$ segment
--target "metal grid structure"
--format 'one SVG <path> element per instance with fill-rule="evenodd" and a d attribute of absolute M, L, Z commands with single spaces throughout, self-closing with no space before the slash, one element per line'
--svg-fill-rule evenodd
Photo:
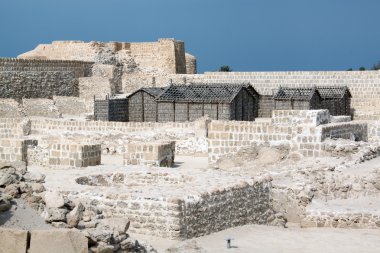
<path fill-rule="evenodd" d="M 167 87 L 159 97 L 158 95 L 157 101 L 176 102 L 190 102 L 213 103 L 228 103 L 232 101 L 240 91 L 244 88 L 250 93 L 254 96 L 258 96 L 258 94 L 253 88 L 250 84 L 192 84 L 190 85 L 172 85 Z"/>
<path fill-rule="evenodd" d="M 328 109 L 331 115 L 335 116 L 342 115 L 351 115 L 351 98 L 352 96 L 347 86 L 318 86 L 317 89 L 321 95 L 322 98 L 321 103 L 321 109 Z"/>
<path fill-rule="evenodd" d="M 281 87 L 278 89 L 273 91 L 273 99 L 278 100 L 310 100 L 313 96 L 318 90 L 315 88 L 297 88 Z"/>

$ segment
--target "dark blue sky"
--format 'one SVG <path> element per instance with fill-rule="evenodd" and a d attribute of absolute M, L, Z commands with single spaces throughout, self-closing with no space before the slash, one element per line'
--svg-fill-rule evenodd
<path fill-rule="evenodd" d="M 38 43 L 49 43 L 54 40 L 117 41 L 155 41 L 159 38 L 170 37 L 185 41 L 186 50 L 197 57 L 199 72 L 216 70 L 220 65 L 228 65 L 237 71 L 276 71 L 299 70 L 344 70 L 351 67 L 356 69 L 362 66 L 369 68 L 380 59 L 380 0 L 374 0 L 239 0 L 62 0 L 0 0 L 0 57 L 14 57 L 21 53 L 33 49 Z"/>

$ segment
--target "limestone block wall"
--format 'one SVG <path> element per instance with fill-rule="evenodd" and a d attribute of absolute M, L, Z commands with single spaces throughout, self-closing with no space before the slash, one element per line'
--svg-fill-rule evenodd
<path fill-rule="evenodd" d="M 5 161 L 22 161 L 27 162 L 27 149 L 28 141 L 27 141 L 23 139 L 18 139 L 2 138 L 0 141 L 0 160 Z"/>
<path fill-rule="evenodd" d="M 14 59 L 8 59 L 0 58 L 0 98 L 12 98 L 16 99 L 27 98 L 50 98 L 55 95 L 66 96 L 79 96 L 78 79 L 80 77 L 86 76 L 89 68 L 91 68 L 91 63 L 68 61 L 54 61 L 36 60 Z"/>
<path fill-rule="evenodd" d="M 196 59 L 193 55 L 186 53 L 185 52 L 186 64 L 186 74 L 197 74 L 197 64 Z"/>
<path fill-rule="evenodd" d="M 380 71 L 293 71 L 289 72 L 206 72 L 201 75 L 163 75 L 152 74 L 141 77 L 143 81 L 140 83 L 148 82 L 151 86 L 153 79 L 156 86 L 164 86 L 171 82 L 176 83 L 187 83 L 234 83 L 249 82 L 260 95 L 272 95 L 272 90 L 276 89 L 280 86 L 293 87 L 335 86 L 348 86 L 352 95 L 351 104 L 352 112 L 356 119 L 362 119 L 373 120 L 380 119 L 380 97 Z M 123 90 L 128 92 L 128 86 L 132 87 L 128 81 L 123 79 Z"/>
<path fill-rule="evenodd" d="M 139 142 L 135 143 L 128 143 L 128 151 L 124 155 L 124 165 L 151 165 L 163 167 L 170 167 L 174 164 L 175 145 L 175 141 L 171 142 L 157 142 L 143 143 Z"/>
<path fill-rule="evenodd" d="M 61 166 L 84 167 L 100 165 L 101 161 L 101 145 L 97 144 L 86 144 L 71 142 L 66 142 L 62 141 L 51 141 L 49 144 L 49 165 L 54 166 Z"/>
<path fill-rule="evenodd" d="M 336 123 L 325 125 L 321 127 L 322 131 L 321 141 L 325 140 L 326 138 L 330 138 L 334 139 L 336 138 L 349 139 L 359 141 L 368 141 L 368 124 L 363 122 L 346 122 L 342 123 Z"/>
<path fill-rule="evenodd" d="M 272 113 L 272 125 L 282 125 L 286 126 L 293 125 L 299 125 L 304 124 L 316 126 L 323 124 L 327 124 L 330 119 L 330 115 L 328 110 L 274 110 Z"/>
<path fill-rule="evenodd" d="M 58 119 L 54 119 L 40 118 L 39 119 L 33 118 L 31 121 L 31 132 L 38 134 L 38 133 L 43 134 L 49 131 L 59 131 L 82 132 L 101 132 L 112 131 L 124 133 L 128 132 L 147 131 L 147 130 L 173 128 L 183 129 L 190 128 L 195 129 L 201 135 L 204 137 L 206 125 L 198 122 L 186 122 L 182 123 L 178 122 L 161 123 L 151 122 L 116 122 L 94 121 L 67 121 Z"/>
<path fill-rule="evenodd" d="M 212 121 L 209 125 L 208 131 L 209 159 L 209 163 L 212 164 L 225 155 L 238 152 L 240 148 L 254 145 L 267 143 L 273 145 L 289 145 L 292 152 L 298 152 L 305 156 L 317 157 L 324 154 L 323 140 L 328 137 L 335 138 L 345 138 L 350 139 L 354 135 L 356 140 L 367 140 L 367 127 L 366 123 L 360 122 L 348 122 L 328 124 L 329 115 L 327 110 L 317 110 L 313 111 L 274 111 L 273 114 L 272 122 L 264 122 Z"/>
<path fill-rule="evenodd" d="M 268 180 L 262 178 L 245 180 L 234 178 L 234 182 L 213 186 L 214 180 L 212 175 L 206 175 L 212 182 L 208 182 L 206 188 L 199 182 L 192 182 L 192 176 L 164 171 L 158 168 L 157 171 L 145 171 L 137 172 L 129 170 L 125 173 L 103 174 L 78 178 L 76 181 L 85 185 L 97 185 L 105 187 L 117 186 L 119 190 L 122 185 L 132 185 L 140 190 L 137 192 L 119 191 L 108 197 L 104 194 L 100 197 L 95 194 L 75 195 L 79 198 L 85 197 L 87 202 L 96 202 L 97 206 L 101 208 L 105 217 L 128 217 L 131 222 L 129 230 L 132 233 L 144 234 L 176 239 L 183 238 L 183 239 L 197 237 L 240 225 L 253 224 L 270 224 L 274 219 L 270 189 L 271 185 Z M 163 190 L 160 194 L 156 194 L 156 188 L 152 189 L 152 185 Z M 217 181 L 223 181 L 226 175 L 218 175 Z M 145 192 L 151 188 L 154 192 Z"/>
<path fill-rule="evenodd" d="M 0 118 L 0 138 L 22 138 L 25 136 L 30 134 L 31 130 L 31 122 L 29 119 L 25 118 Z"/>
<path fill-rule="evenodd" d="M 187 197 L 183 203 L 182 212 L 182 218 L 181 223 L 183 227 L 182 233 L 184 238 L 191 238 L 205 235 L 232 227 L 250 224 L 270 224 L 274 219 L 270 195 L 271 183 L 264 180 L 253 182 L 247 182 L 231 187 L 223 189 L 216 189 L 212 192 L 206 193 L 199 198 Z"/>

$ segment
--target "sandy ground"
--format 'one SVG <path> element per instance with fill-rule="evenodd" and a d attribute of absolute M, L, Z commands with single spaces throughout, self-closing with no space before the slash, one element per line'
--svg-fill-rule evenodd
<path fill-rule="evenodd" d="M 265 253 L 322 253 L 336 253 L 340 252 L 349 253 L 356 253 L 360 252 L 367 253 L 378 253 L 380 249 L 380 230 L 356 229 L 358 230 L 344 229 L 320 228 L 300 228 L 295 224 L 289 224 L 289 228 L 284 228 L 268 226 L 248 225 L 225 230 L 195 239 L 198 245 L 210 253 L 218 252 Z M 160 252 L 164 252 L 167 248 L 179 242 L 176 241 L 138 235 L 134 237 L 148 241 Z M 231 248 L 227 250 L 225 238 L 233 238 Z"/>
<path fill-rule="evenodd" d="M 36 211 L 31 208 L 20 199 L 14 199 L 12 204 L 12 208 L 5 212 L 0 213 L 0 228 L 14 228 L 27 230 L 36 229 L 52 229 L 52 227 L 43 220 Z"/>

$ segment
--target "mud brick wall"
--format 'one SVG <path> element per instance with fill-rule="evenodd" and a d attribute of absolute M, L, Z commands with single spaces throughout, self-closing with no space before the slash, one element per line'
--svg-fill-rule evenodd
<path fill-rule="evenodd" d="M 171 142 L 167 142 L 145 143 L 128 143 L 128 151 L 124 155 L 124 165 L 151 165 L 163 167 L 170 167 L 174 164 L 175 145 L 175 141 Z"/>
<path fill-rule="evenodd" d="M 84 167 L 100 165 L 101 161 L 101 145 L 97 144 L 96 145 L 90 144 L 68 143 L 57 141 L 53 141 L 48 145 L 49 151 L 49 165 L 54 166 L 63 166 Z"/>

